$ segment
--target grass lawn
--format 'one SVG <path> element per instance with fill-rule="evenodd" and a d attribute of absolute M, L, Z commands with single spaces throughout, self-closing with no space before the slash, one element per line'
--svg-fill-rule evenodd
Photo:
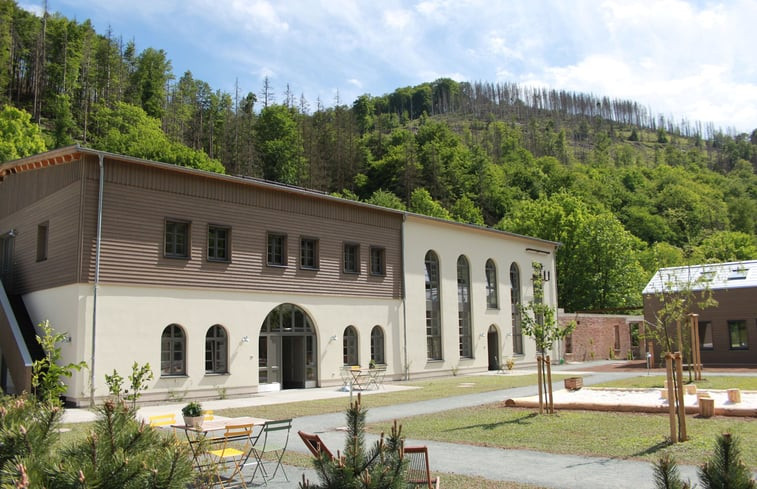
<path fill-rule="evenodd" d="M 405 382 L 394 383 L 418 388 L 414 389 L 366 395 L 362 397 L 363 406 L 369 408 L 463 395 L 533 385 L 537 383 L 537 375 L 503 375 L 457 376 Z M 344 411 L 348 406 L 349 398 L 337 398 L 258 406 L 217 410 L 216 414 L 229 417 L 251 416 L 276 419 L 314 415 Z M 553 381 L 558 381 L 569 375 L 553 375 Z"/>
<path fill-rule="evenodd" d="M 533 410 L 502 407 L 498 403 L 402 419 L 403 433 L 412 434 L 413 438 L 516 449 L 529 449 L 547 452 L 655 461 L 667 450 L 682 464 L 700 464 L 711 455 L 717 434 L 729 431 L 741 439 L 742 460 L 752 469 L 757 468 L 757 444 L 753 443 L 757 436 L 757 419 L 728 417 L 699 418 L 687 415 L 687 431 L 691 440 L 671 446 L 665 441 L 669 431 L 669 418 L 664 414 L 611 413 L 592 411 L 559 411 L 554 415 L 539 415 Z M 376 433 L 388 429 L 390 423 L 377 423 L 370 426 L 370 431 Z"/>
<path fill-rule="evenodd" d="M 757 391 L 757 376 L 716 376 L 706 377 L 706 371 L 703 380 L 691 382 L 696 385 L 698 390 L 737 388 L 743 390 L 753 390 Z M 665 376 L 640 376 L 636 377 L 623 379 L 592 385 L 592 387 L 645 388 L 663 388 Z M 685 384 L 688 383 L 688 374 L 684 372 L 683 379 Z"/>

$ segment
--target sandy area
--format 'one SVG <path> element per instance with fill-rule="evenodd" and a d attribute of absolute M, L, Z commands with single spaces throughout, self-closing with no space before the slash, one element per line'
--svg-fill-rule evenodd
<path fill-rule="evenodd" d="M 662 389 L 630 389 L 588 388 L 584 387 L 578 390 L 559 390 L 553 392 L 555 407 L 566 409 L 592 409 L 610 411 L 665 412 L 670 408 L 668 402 L 662 395 Z M 729 402 L 726 390 L 705 390 L 715 402 L 715 415 L 723 415 L 757 417 L 757 391 L 741 391 L 741 402 L 737 403 Z M 507 400 L 506 405 L 528 407 L 538 406 L 538 395 L 529 397 Z M 688 394 L 683 397 L 687 413 L 694 414 L 699 413 L 699 403 L 697 394 Z"/>

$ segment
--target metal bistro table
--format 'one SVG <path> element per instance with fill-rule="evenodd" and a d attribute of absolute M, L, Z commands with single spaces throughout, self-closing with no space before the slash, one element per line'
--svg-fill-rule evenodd
<path fill-rule="evenodd" d="M 216 417 L 212 420 L 206 420 L 200 427 L 188 426 L 184 424 L 177 424 L 171 425 L 172 428 L 184 431 L 191 451 L 195 469 L 202 474 L 207 474 L 215 465 L 207 460 L 203 460 L 203 456 L 209 453 L 205 448 L 226 443 L 231 440 L 215 434 L 226 430 L 228 426 L 238 427 L 244 425 L 252 425 L 253 429 L 259 427 L 260 429 L 246 440 L 240 437 L 237 441 L 249 442 L 249 446 L 240 463 L 240 467 L 244 465 L 253 453 L 255 441 L 268 419 L 252 417 L 222 418 Z M 246 487 L 241 470 L 234 470 L 242 477 L 241 484 Z M 212 433 L 215 436 L 207 436 Z"/>

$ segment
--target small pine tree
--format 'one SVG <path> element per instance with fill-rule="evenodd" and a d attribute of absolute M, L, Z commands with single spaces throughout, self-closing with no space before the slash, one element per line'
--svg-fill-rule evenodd
<path fill-rule="evenodd" d="M 757 485 L 751 477 L 751 473 L 741 460 L 741 456 L 738 438 L 732 437 L 730 433 L 724 433 L 717 438 L 714 455 L 699 468 L 700 481 L 705 489 L 756 489 Z"/>
<path fill-rule="evenodd" d="M 664 454 L 654 465 L 654 480 L 656 489 L 688 489 L 690 484 L 682 481 L 676 461 L 668 454 Z"/>
<path fill-rule="evenodd" d="M 320 484 L 312 484 L 307 479 L 300 483 L 300 489 L 400 489 L 405 487 L 404 477 L 406 466 L 402 451 L 403 443 L 400 426 L 395 422 L 390 435 L 386 439 L 383 433 L 378 441 L 369 449 L 365 449 L 365 422 L 367 410 L 362 408 L 360 394 L 358 400 L 352 403 L 346 413 L 348 430 L 343 457 L 338 451 L 336 458 L 330 459 L 325 455 L 314 459 L 314 466 L 321 480 Z"/>

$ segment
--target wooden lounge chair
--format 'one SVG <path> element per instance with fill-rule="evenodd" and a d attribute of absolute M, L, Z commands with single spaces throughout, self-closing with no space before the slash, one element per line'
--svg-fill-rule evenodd
<path fill-rule="evenodd" d="M 331 451 L 326 446 L 321 438 L 316 434 L 312 434 L 301 431 L 298 431 L 298 434 L 314 457 L 316 458 L 325 456 L 328 460 L 332 460 L 334 457 Z"/>
<path fill-rule="evenodd" d="M 429 465 L 428 450 L 427 446 L 417 446 L 415 447 L 404 447 L 404 455 L 408 461 L 406 476 L 408 488 L 417 488 L 426 487 L 429 489 L 439 489 L 440 485 L 440 481 L 439 477 L 431 478 Z"/>

